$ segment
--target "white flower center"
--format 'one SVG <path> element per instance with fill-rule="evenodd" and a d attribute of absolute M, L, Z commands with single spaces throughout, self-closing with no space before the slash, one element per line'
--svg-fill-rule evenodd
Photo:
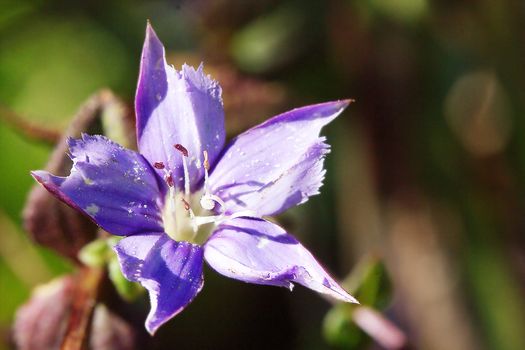
<path fill-rule="evenodd" d="M 211 233 L 217 218 L 211 210 L 200 205 L 200 199 L 202 195 L 201 191 L 193 194 L 187 197 L 170 187 L 167 197 L 162 217 L 165 231 L 171 238 L 177 241 L 185 241 L 200 244 L 204 243 Z"/>
<path fill-rule="evenodd" d="M 162 163 L 158 162 L 154 164 L 155 168 L 164 170 L 165 178 L 169 188 L 162 215 L 165 232 L 173 239 L 177 241 L 185 241 L 197 244 L 203 244 L 208 238 L 216 225 L 227 219 L 242 216 L 253 216 L 254 213 L 247 211 L 238 212 L 231 215 L 224 215 L 225 203 L 217 196 L 210 193 L 208 186 L 208 174 L 209 168 L 208 155 L 206 151 L 203 152 L 204 160 L 202 164 L 204 165 L 204 185 L 202 190 L 194 193 L 190 193 L 190 181 L 188 167 L 188 152 L 182 145 L 178 144 L 173 146 L 181 153 L 182 157 L 184 176 L 184 191 L 178 191 L 174 185 L 171 173 L 166 169 Z"/>

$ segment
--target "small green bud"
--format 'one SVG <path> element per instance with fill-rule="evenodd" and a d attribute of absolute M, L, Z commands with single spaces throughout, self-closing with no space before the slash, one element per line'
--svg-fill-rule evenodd
<path fill-rule="evenodd" d="M 111 250 L 106 239 L 97 239 L 84 246 L 79 252 L 78 257 L 81 262 L 87 266 L 92 267 L 101 267 L 105 265 L 108 260 L 109 254 L 111 254 Z"/>

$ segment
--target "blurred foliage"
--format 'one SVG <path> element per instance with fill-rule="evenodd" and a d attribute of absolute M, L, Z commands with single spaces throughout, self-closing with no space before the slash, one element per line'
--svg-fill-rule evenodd
<path fill-rule="evenodd" d="M 385 315 L 405 332 L 411 344 L 420 349 L 525 349 L 525 294 L 525 119 L 525 45 L 525 10 L 521 1 L 340 0 L 184 1 L 180 0 L 126 1 L 5 0 L 0 2 L 0 104 L 22 120 L 56 134 L 63 131 L 82 102 L 101 88 L 109 88 L 132 106 L 146 19 L 150 20 L 166 45 L 170 62 L 205 62 L 205 68 L 223 84 L 229 136 L 287 108 L 338 98 L 355 98 L 357 102 L 325 131 L 333 150 L 326 163 L 328 170 L 322 194 L 280 218 L 281 223 L 300 238 L 336 276 L 345 276 L 365 256 L 380 256 L 382 265 L 373 263 L 368 274 L 361 275 L 356 292 L 363 305 L 385 310 Z M 195 302 L 156 335 L 156 348 L 175 343 L 181 348 L 287 348 L 316 349 L 329 347 L 322 333 L 324 314 L 326 338 L 344 348 L 368 348 L 371 344 L 349 319 L 350 305 L 331 306 L 314 293 L 297 287 L 292 294 L 285 290 L 241 284 L 206 273 L 206 286 Z M 48 141 L 32 138 L 0 108 L 0 317 L 0 348 L 9 346 L 10 328 L 16 309 L 28 298 L 33 287 L 73 269 L 63 258 L 31 243 L 21 228 L 20 213 L 33 182 L 28 171 L 43 168 L 52 149 Z M 385 271 L 392 283 L 392 299 L 385 284 Z M 116 131 L 115 138 L 129 138 L 129 130 Z M 146 312 L 147 301 L 132 306 Z"/>
<path fill-rule="evenodd" d="M 135 300 L 139 296 L 145 292 L 141 285 L 135 282 L 128 281 L 124 276 L 121 271 L 119 263 L 115 253 L 113 251 L 112 247 L 118 243 L 120 237 L 112 236 L 108 238 L 100 238 L 95 240 L 84 246 L 78 255 L 81 262 L 85 265 L 91 267 L 107 267 L 108 275 L 116 290 L 123 299 L 130 302 Z"/>
<path fill-rule="evenodd" d="M 376 258 L 370 257 L 366 257 L 358 263 L 351 273 L 343 282 L 343 287 L 351 294 L 357 298 L 362 305 L 367 305 L 379 310 L 386 308 L 390 302 L 391 296 L 391 285 L 384 264 Z M 366 336 L 354 322 L 353 317 L 354 311 L 361 306 L 351 304 L 337 303 L 325 316 L 323 328 L 325 336 L 330 343 L 342 348 L 354 348 L 363 347 L 370 340 Z"/>

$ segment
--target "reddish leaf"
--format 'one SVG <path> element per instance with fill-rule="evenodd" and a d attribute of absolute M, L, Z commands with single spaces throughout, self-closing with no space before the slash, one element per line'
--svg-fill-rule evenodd
<path fill-rule="evenodd" d="M 67 317 L 71 304 L 71 294 L 74 288 L 74 278 L 71 276 L 66 276 L 52 281 L 35 289 L 29 301 L 18 310 L 13 327 L 14 333 L 14 339 L 18 349 L 22 350 L 39 349 L 58 349 L 66 329 Z"/>
<path fill-rule="evenodd" d="M 16 131 L 29 139 L 41 141 L 51 144 L 57 143 L 61 136 L 60 131 L 28 121 L 25 118 L 1 103 L 0 104 L 0 119 Z"/>
<path fill-rule="evenodd" d="M 92 326 L 90 340 L 90 348 L 96 350 L 131 350 L 136 348 L 136 337 L 133 328 L 124 320 L 108 310 L 104 305 L 99 304 L 95 309 Z"/>
<path fill-rule="evenodd" d="M 19 350 L 46 349 L 78 350 L 87 348 L 97 350 L 111 349 L 120 350 L 130 350 L 135 348 L 136 338 L 133 328 L 124 320 L 108 310 L 104 305 L 97 302 L 100 287 L 103 280 L 103 270 L 98 268 L 84 268 L 74 276 L 64 276 L 46 284 L 35 288 L 29 301 L 18 310 L 13 327 L 14 339 Z"/>

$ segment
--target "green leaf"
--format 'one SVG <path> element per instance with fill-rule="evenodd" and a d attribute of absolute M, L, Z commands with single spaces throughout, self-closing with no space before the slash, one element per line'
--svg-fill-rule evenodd
<path fill-rule="evenodd" d="M 292 4 L 286 4 L 279 7 L 274 11 L 264 16 L 257 19 L 234 35 L 231 50 L 233 58 L 241 68 L 251 72 L 261 73 L 272 69 L 282 64 L 294 55 L 303 41 L 299 39 L 301 35 L 301 30 L 305 24 L 304 14 L 300 12 L 301 7 L 298 8 Z"/>
<path fill-rule="evenodd" d="M 80 261 L 84 264 L 91 267 L 100 267 L 106 264 L 110 259 L 111 250 L 108 244 L 108 239 L 98 239 L 89 243 L 83 247 L 80 251 L 78 256 Z"/>
<path fill-rule="evenodd" d="M 115 254 L 114 256 L 109 262 L 108 267 L 109 273 L 109 277 L 116 289 L 120 296 L 127 301 L 130 302 L 134 300 L 144 292 L 144 289 L 138 283 L 132 282 L 126 279 L 120 269 L 120 265 Z"/>
<path fill-rule="evenodd" d="M 354 295 L 361 304 L 367 305 L 377 309 L 382 309 L 388 305 L 391 297 L 392 286 L 385 267 L 383 263 L 379 258 L 373 256 L 369 256 L 362 259 L 343 283 L 343 287 L 353 295 Z"/>
<path fill-rule="evenodd" d="M 349 275 L 342 283 L 343 287 L 351 294 L 355 296 L 362 305 L 367 305 L 375 309 L 381 310 L 387 306 L 391 297 L 391 285 L 384 265 L 382 261 L 376 257 L 369 256 L 362 259 Z M 357 348 L 367 342 L 368 338 L 357 326 L 353 320 L 353 312 L 358 305 L 343 303 L 338 303 L 331 308 L 325 317 L 323 325 L 323 333 L 326 340 L 331 344 L 339 347 L 350 348 Z"/>
<path fill-rule="evenodd" d="M 338 304 L 328 311 L 324 319 L 323 326 L 323 333 L 325 338 L 330 344 L 345 348 L 358 348 L 359 345 L 363 343 L 366 338 L 365 336 L 355 324 L 352 320 L 352 312 L 356 306 L 352 304 Z"/>

